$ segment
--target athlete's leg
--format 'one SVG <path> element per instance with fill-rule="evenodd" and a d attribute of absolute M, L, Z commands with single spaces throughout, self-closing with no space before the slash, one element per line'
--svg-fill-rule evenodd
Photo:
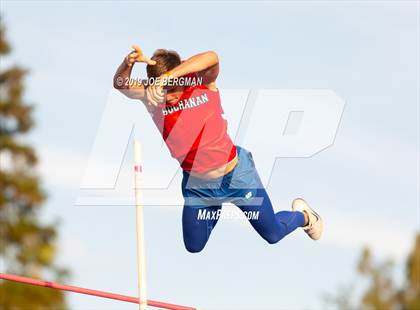
<path fill-rule="evenodd" d="M 221 205 L 209 206 L 202 206 L 201 208 L 185 205 L 183 209 L 182 222 L 184 243 L 187 250 L 192 253 L 196 253 L 201 251 L 206 244 L 210 236 L 211 232 L 217 223 L 219 210 L 221 209 Z"/>
<path fill-rule="evenodd" d="M 264 188 L 258 188 L 252 203 L 248 205 L 242 203 L 237 206 L 243 211 L 247 213 L 249 221 L 253 227 L 268 243 L 273 244 L 277 242 L 296 229 L 296 228 L 305 226 L 305 222 L 304 213 L 297 211 L 282 211 L 275 213 L 274 212 L 269 196 Z"/>

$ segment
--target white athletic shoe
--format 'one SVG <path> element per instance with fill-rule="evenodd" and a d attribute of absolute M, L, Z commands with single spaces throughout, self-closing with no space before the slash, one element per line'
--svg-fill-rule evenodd
<path fill-rule="evenodd" d="M 305 212 L 307 215 L 309 220 L 307 225 L 303 227 L 303 228 L 306 233 L 311 239 L 316 240 L 320 239 L 323 229 L 323 222 L 320 216 L 311 208 L 309 206 L 306 201 L 300 198 L 298 198 L 292 201 L 292 210 L 295 211 Z"/>

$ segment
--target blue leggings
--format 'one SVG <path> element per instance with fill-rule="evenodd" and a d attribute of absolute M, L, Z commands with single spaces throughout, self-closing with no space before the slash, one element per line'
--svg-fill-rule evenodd
<path fill-rule="evenodd" d="M 257 211 L 258 212 L 258 218 L 250 218 L 249 222 L 261 237 L 271 244 L 276 243 L 297 228 L 304 226 L 304 216 L 302 212 L 286 211 L 282 211 L 275 213 L 268 195 L 264 188 L 259 188 L 256 192 L 255 198 L 262 198 L 262 205 L 249 205 L 239 204 L 238 206 L 242 211 L 247 213 Z M 188 251 L 193 253 L 200 252 L 205 246 L 215 225 L 217 224 L 218 218 L 213 218 L 207 219 L 199 218 L 199 212 L 204 209 L 209 212 L 216 212 L 223 207 L 221 205 L 204 206 L 196 206 L 185 205 L 183 211 L 182 219 L 183 229 L 183 235 L 185 246 Z"/>

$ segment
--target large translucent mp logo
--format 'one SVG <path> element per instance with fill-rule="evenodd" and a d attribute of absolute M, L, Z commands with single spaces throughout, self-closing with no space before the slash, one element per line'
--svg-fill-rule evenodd
<path fill-rule="evenodd" d="M 76 204 L 81 205 L 134 205 L 133 158 L 132 143 L 134 139 L 139 140 L 142 146 L 142 186 L 144 205 L 177 206 L 184 204 L 180 186 L 182 175 L 178 162 L 172 158 L 159 132 L 146 109 L 141 102 L 128 99 L 114 89 L 109 95 L 92 149 Z M 266 89 L 264 90 L 221 90 L 220 94 L 225 118 L 228 122 L 228 131 L 235 144 L 239 145 L 251 151 L 263 184 L 267 186 L 276 160 L 283 158 L 305 158 L 313 156 L 333 145 L 346 102 L 330 90 L 292 90 Z M 197 128 L 191 128 L 183 143 L 189 143 L 188 139 L 194 135 Z"/>

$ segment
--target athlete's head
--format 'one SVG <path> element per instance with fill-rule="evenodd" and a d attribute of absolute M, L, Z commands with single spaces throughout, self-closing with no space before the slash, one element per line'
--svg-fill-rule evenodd
<path fill-rule="evenodd" d="M 181 64 L 181 59 L 178 53 L 172 50 L 160 49 L 156 50 L 151 58 L 152 60 L 156 61 L 156 65 L 147 65 L 146 70 L 147 70 L 147 74 L 149 78 L 154 78 L 158 77 L 172 69 Z"/>

